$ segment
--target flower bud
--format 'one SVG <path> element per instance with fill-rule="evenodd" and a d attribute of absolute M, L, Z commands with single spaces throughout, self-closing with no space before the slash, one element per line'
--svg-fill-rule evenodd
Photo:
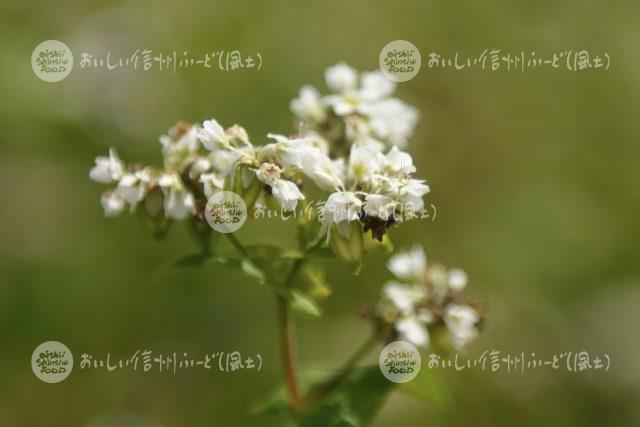
<path fill-rule="evenodd" d="M 339 258 L 348 263 L 357 263 L 361 261 L 364 249 L 363 234 L 362 227 L 359 221 L 344 221 L 336 225 L 333 225 L 332 228 L 329 246 L 333 253 Z"/>

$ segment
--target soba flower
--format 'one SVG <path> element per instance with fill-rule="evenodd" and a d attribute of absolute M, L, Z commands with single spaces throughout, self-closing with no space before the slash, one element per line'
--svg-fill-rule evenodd
<path fill-rule="evenodd" d="M 167 134 L 160 137 L 159 140 L 162 146 L 162 151 L 165 168 L 172 170 L 179 170 L 192 160 L 199 147 L 197 126 L 193 126 L 186 122 L 181 120 L 174 127 L 170 128 Z"/>
<path fill-rule="evenodd" d="M 453 344 L 456 349 L 460 349 L 475 339 L 478 335 L 478 331 L 475 326 L 480 320 L 478 313 L 471 307 L 466 305 L 450 304 L 445 308 L 444 321 L 448 330 Z"/>
<path fill-rule="evenodd" d="M 224 128 L 214 119 L 204 121 L 201 129 L 199 130 L 197 135 L 204 147 L 211 151 L 225 148 L 229 146 L 229 138 L 225 133 Z"/>
<path fill-rule="evenodd" d="M 421 245 L 414 245 L 411 250 L 398 253 L 389 260 L 386 267 L 399 279 L 407 282 L 420 283 L 423 281 L 426 269 L 426 262 L 427 262 L 424 250 Z"/>
<path fill-rule="evenodd" d="M 291 211 L 295 210 L 298 200 L 304 200 L 304 196 L 300 191 L 296 184 L 290 181 L 280 178 L 282 171 L 278 166 L 272 163 L 265 163 L 260 166 L 256 172 L 256 175 L 258 179 L 270 187 L 271 194 L 273 195 L 281 206 L 284 211 Z"/>
<path fill-rule="evenodd" d="M 328 68 L 324 74 L 327 85 L 331 90 L 337 93 L 347 93 L 356 89 L 358 75 L 356 70 L 343 62 L 340 63 Z"/>
<path fill-rule="evenodd" d="M 178 220 L 184 219 L 190 214 L 195 214 L 195 204 L 193 195 L 186 189 L 177 174 L 163 174 L 159 180 L 159 185 L 164 194 L 164 202 L 163 204 L 165 215 L 171 218 Z"/>
<path fill-rule="evenodd" d="M 110 148 L 108 157 L 102 156 L 95 157 L 95 165 L 90 171 L 89 175 L 91 179 L 97 182 L 108 184 L 118 181 L 122 176 L 124 172 L 124 164 L 119 158 L 115 149 L 116 148 Z"/>
<path fill-rule="evenodd" d="M 309 85 L 305 85 L 300 89 L 298 98 L 293 99 L 290 104 L 290 107 L 293 113 L 303 121 L 320 122 L 326 117 L 326 110 L 319 93 L 316 89 Z"/>
<path fill-rule="evenodd" d="M 117 190 L 113 189 L 109 189 L 102 193 L 101 199 L 101 203 L 104 213 L 106 217 L 113 217 L 117 216 L 124 210 L 126 202 L 122 196 Z"/>

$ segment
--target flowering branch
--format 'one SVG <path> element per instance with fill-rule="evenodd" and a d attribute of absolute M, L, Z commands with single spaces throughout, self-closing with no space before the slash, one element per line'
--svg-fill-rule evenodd
<path fill-rule="evenodd" d="M 290 106 L 298 121 L 293 137 L 270 133 L 265 141 L 254 143 L 244 128 L 238 125 L 225 128 L 213 118 L 196 125 L 180 121 L 160 138 L 163 156 L 163 167 L 124 164 L 113 147 L 108 156 L 98 156 L 90 173 L 91 179 L 112 186 L 102 193 L 101 202 L 106 217 L 114 217 L 129 209 L 158 237 L 164 236 L 174 221 L 189 220 L 201 250 L 200 259 L 209 258 L 238 268 L 268 285 L 276 297 L 283 366 L 290 406 L 294 410 L 305 410 L 340 386 L 377 341 L 404 340 L 424 349 L 431 344 L 430 334 L 444 329 L 447 333 L 450 348 L 463 348 L 477 336 L 482 319 L 482 307 L 462 294 L 468 278 L 462 270 L 445 268 L 438 264 L 427 264 L 423 249 L 416 245 L 411 251 L 395 254 L 386 265 L 396 278 L 384 285 L 381 301 L 369 311 L 376 333 L 349 359 L 341 370 L 326 382 L 312 389 L 304 403 L 297 377 L 294 312 L 315 317 L 321 314 L 317 301 L 331 293 L 319 263 L 321 256 L 334 256 L 351 266 L 355 274 L 361 270 L 364 254 L 377 249 L 392 250 L 389 231 L 419 216 L 424 209 L 424 196 L 431 190 L 425 181 L 414 177 L 417 171 L 410 154 L 404 151 L 419 119 L 418 111 L 394 96 L 395 84 L 378 71 L 359 74 L 343 62 L 326 70 L 325 79 L 331 93 L 323 96 L 313 87 L 304 85 Z M 266 209 L 279 209 L 283 214 L 293 212 L 298 226 L 299 248 L 296 252 L 272 245 L 260 254 L 257 247 L 245 246 L 231 233 L 225 233 L 241 259 L 210 250 L 211 229 L 206 225 L 213 213 L 208 203 L 223 191 L 232 192 L 241 197 L 251 220 L 262 218 Z M 315 207 L 308 197 L 319 194 L 321 202 L 307 216 L 297 217 L 296 210 L 300 204 L 306 210 Z"/>

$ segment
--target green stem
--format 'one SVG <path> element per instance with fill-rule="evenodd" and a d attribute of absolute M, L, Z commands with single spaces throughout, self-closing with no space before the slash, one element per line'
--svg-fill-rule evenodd
<path fill-rule="evenodd" d="M 300 407 L 302 402 L 298 384 L 296 369 L 295 327 L 288 300 L 281 295 L 276 295 L 278 310 L 278 325 L 280 333 L 281 349 L 283 360 L 283 370 L 292 407 L 296 409 Z M 226 234 L 228 239 L 243 257 L 255 265 L 246 249 L 238 239 L 231 232 Z M 302 258 L 295 261 L 285 280 L 285 287 L 290 287 L 297 272 L 304 262 Z"/>
<path fill-rule="evenodd" d="M 233 234 L 234 233 L 226 233 L 225 235 L 227 238 L 240 253 L 246 258 L 252 262 L 248 253 L 242 244 Z"/>
<path fill-rule="evenodd" d="M 285 376 L 287 380 L 289 395 L 293 408 L 296 409 L 302 405 L 302 398 L 298 386 L 296 363 L 295 325 L 288 301 L 281 296 L 278 296 L 279 320 L 281 335 L 282 350 Z M 285 280 L 284 285 L 287 288 L 291 286 L 295 276 L 304 263 L 304 257 L 296 259 Z"/>
<path fill-rule="evenodd" d="M 295 329 L 292 315 L 290 310 L 288 301 L 284 298 L 280 296 L 276 296 L 278 305 L 279 322 L 279 326 L 281 341 L 281 349 L 283 360 L 283 367 L 289 395 L 293 409 L 300 408 L 302 402 L 299 390 L 296 369 Z"/>
<path fill-rule="evenodd" d="M 364 356 L 365 357 L 376 344 L 381 334 L 380 331 L 375 331 L 371 335 L 352 355 L 341 369 L 332 377 L 329 380 L 313 389 L 309 394 L 307 401 L 312 402 L 319 402 L 345 380 L 352 371 Z"/>

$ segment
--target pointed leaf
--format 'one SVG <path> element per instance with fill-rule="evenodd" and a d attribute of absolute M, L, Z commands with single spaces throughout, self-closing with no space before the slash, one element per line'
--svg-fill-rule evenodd
<path fill-rule="evenodd" d="M 300 419 L 298 427 L 313 427 L 317 426 L 332 427 L 359 427 L 369 425 L 381 408 L 395 384 L 387 380 L 382 374 L 378 366 L 373 366 L 354 370 L 349 376 L 318 405 Z"/>
<path fill-rule="evenodd" d="M 312 318 L 316 318 L 322 316 L 322 311 L 321 309 L 312 298 L 297 290 L 292 290 L 290 293 L 290 303 L 292 310 L 304 317 Z"/>

